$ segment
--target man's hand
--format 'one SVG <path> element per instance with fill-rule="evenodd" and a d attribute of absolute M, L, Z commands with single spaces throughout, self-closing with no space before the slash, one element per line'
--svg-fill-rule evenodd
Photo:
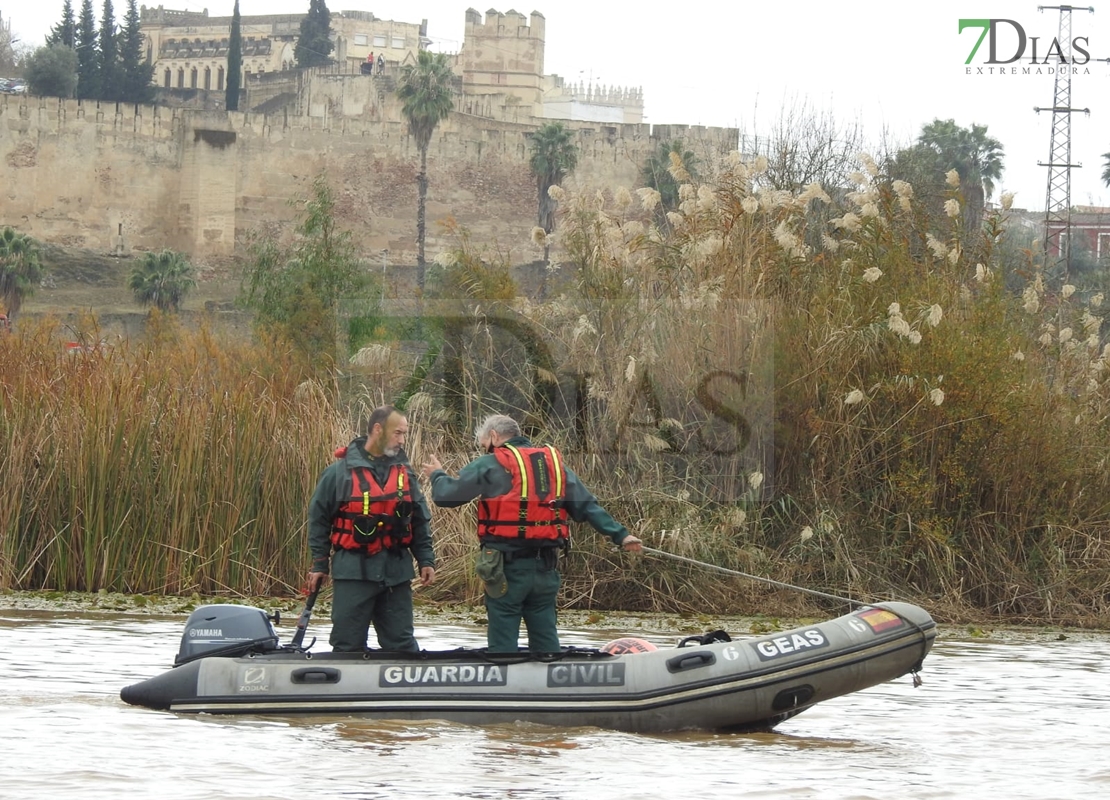
<path fill-rule="evenodd" d="M 309 595 L 318 589 L 322 588 L 327 578 L 327 574 L 322 572 L 309 572 L 307 578 L 306 585 Z"/>
<path fill-rule="evenodd" d="M 435 471 L 442 469 L 442 465 L 438 458 L 433 454 L 428 456 L 426 459 L 422 469 L 423 474 L 426 479 L 430 479 L 431 474 Z"/>
<path fill-rule="evenodd" d="M 630 534 L 621 541 L 621 546 L 625 551 L 638 552 L 642 550 L 642 541 L 637 537 Z"/>
<path fill-rule="evenodd" d="M 435 574 L 436 576 L 435 568 L 430 566 L 420 567 L 420 582 L 421 586 L 428 586 L 435 582 Z"/>

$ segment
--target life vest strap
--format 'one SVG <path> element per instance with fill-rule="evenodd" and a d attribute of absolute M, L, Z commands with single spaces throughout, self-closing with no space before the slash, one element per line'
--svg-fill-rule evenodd
<path fill-rule="evenodd" d="M 379 486 L 369 467 L 352 467 L 350 471 L 352 476 L 351 495 L 340 499 L 340 505 L 333 518 L 331 540 L 335 550 L 362 552 L 364 556 L 371 556 L 384 549 L 395 553 L 412 543 L 412 517 L 414 506 L 405 483 L 405 466 L 394 464 L 384 485 Z M 394 472 L 396 476 L 396 490 L 389 488 Z"/>
<path fill-rule="evenodd" d="M 508 520 L 490 519 L 485 519 L 481 521 L 483 525 L 506 526 L 516 526 L 520 525 L 531 526 L 560 526 L 565 524 L 565 520 L 561 519 L 539 521 L 531 520 L 526 520 L 522 521 L 517 519 Z"/>

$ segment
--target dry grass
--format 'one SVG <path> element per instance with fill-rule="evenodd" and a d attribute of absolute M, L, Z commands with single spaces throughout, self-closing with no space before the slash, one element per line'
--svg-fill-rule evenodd
<path fill-rule="evenodd" d="M 299 377 L 292 365 L 259 348 L 217 342 L 204 332 L 178 331 L 171 320 L 153 319 L 142 342 L 119 341 L 87 352 L 65 352 L 49 323 L 25 328 L 0 343 L 4 403 L 0 426 L 8 455 L 0 515 L 0 585 L 7 587 L 173 593 L 220 591 L 245 594 L 287 591 L 300 569 L 304 510 L 318 470 L 326 461 L 339 419 L 322 391 L 298 394 Z"/>
<path fill-rule="evenodd" d="M 469 296 L 504 270 L 472 251 L 464 235 L 444 285 L 464 293 L 429 343 L 438 360 L 417 384 L 411 378 L 420 358 L 397 341 L 368 346 L 334 386 L 304 384 L 301 370 L 277 348 L 230 344 L 156 320 L 143 340 L 75 356 L 63 354 L 49 325 L 0 340 L 1 435 L 8 471 L 0 490 L 0 587 L 259 594 L 290 592 L 304 571 L 304 509 L 320 470 L 368 407 L 400 398 L 410 414 L 412 463 L 435 451 L 454 470 L 473 457 L 472 425 L 495 410 L 519 417 L 536 440 L 553 442 L 611 512 L 651 544 L 688 558 L 840 596 L 917 600 L 950 621 L 986 618 L 1097 624 L 1110 620 L 1110 544 L 1107 540 L 1110 406 L 1099 296 L 1046 280 L 1030 257 L 1021 295 L 1004 288 L 997 253 L 1004 213 L 994 214 L 978 239 L 959 230 L 960 218 L 937 224 L 878 174 L 860 176 L 839 207 L 814 187 L 795 194 L 761 189 L 760 165 L 733 160 L 711 185 L 685 185 L 663 231 L 651 205 L 629 204 L 627 194 L 568 197 L 553 247 L 574 290 L 541 303 L 504 297 L 505 280 L 496 281 L 498 301 Z M 805 614 L 817 610 L 809 597 L 671 562 L 622 554 L 591 532 L 577 532 L 566 566 L 563 602 L 570 607 L 685 612 Z M 473 509 L 433 512 L 441 571 L 431 602 L 477 603 L 481 591 L 472 574 Z"/>

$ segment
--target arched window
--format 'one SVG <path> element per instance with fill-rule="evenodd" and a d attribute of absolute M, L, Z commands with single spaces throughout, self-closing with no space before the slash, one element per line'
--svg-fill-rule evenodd
<path fill-rule="evenodd" d="M 178 73 L 177 88 L 184 88 L 185 74 L 184 68 L 179 68 Z"/>
<path fill-rule="evenodd" d="M 168 67 L 164 71 L 164 88 L 171 88 L 171 71 Z"/>
<path fill-rule="evenodd" d="M 191 68 L 191 79 L 190 88 L 196 89 L 198 85 L 198 72 L 196 67 Z"/>
<path fill-rule="evenodd" d="M 225 78 L 224 66 L 219 66 L 217 73 L 217 91 L 223 91 L 225 88 L 224 82 Z"/>
<path fill-rule="evenodd" d="M 206 91 L 211 89 L 211 68 L 206 66 L 204 74 L 204 88 Z"/>

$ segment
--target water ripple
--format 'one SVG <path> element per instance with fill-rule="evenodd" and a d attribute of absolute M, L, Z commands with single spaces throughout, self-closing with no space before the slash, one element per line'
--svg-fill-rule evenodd
<path fill-rule="evenodd" d="M 640 735 L 585 728 L 557 729 L 523 723 L 474 727 L 441 721 L 401 722 L 335 717 L 243 718 L 174 715 L 125 706 L 117 697 L 121 687 L 168 669 L 177 650 L 182 621 L 126 615 L 0 611 L 0 631 L 8 644 L 0 658 L 0 720 L 7 768 L 0 793 L 4 797 L 62 796 L 79 800 L 132 796 L 176 800 L 246 797 L 270 800 L 404 798 L 665 798 L 689 796 L 764 798 L 968 798 L 992 793 L 1019 800 L 1110 797 L 1110 771 L 1104 765 L 1107 665 L 1110 661 L 1110 637 L 1046 642 L 941 639 L 925 664 L 923 687 L 913 688 L 908 677 L 818 705 L 782 725 L 777 733 L 740 735 L 704 732 Z M 480 644 L 482 630 L 460 626 L 424 626 L 417 631 L 427 648 Z M 597 645 L 613 636 L 595 631 L 567 631 L 566 644 Z M 314 623 L 313 633 L 326 641 L 326 627 Z"/>

